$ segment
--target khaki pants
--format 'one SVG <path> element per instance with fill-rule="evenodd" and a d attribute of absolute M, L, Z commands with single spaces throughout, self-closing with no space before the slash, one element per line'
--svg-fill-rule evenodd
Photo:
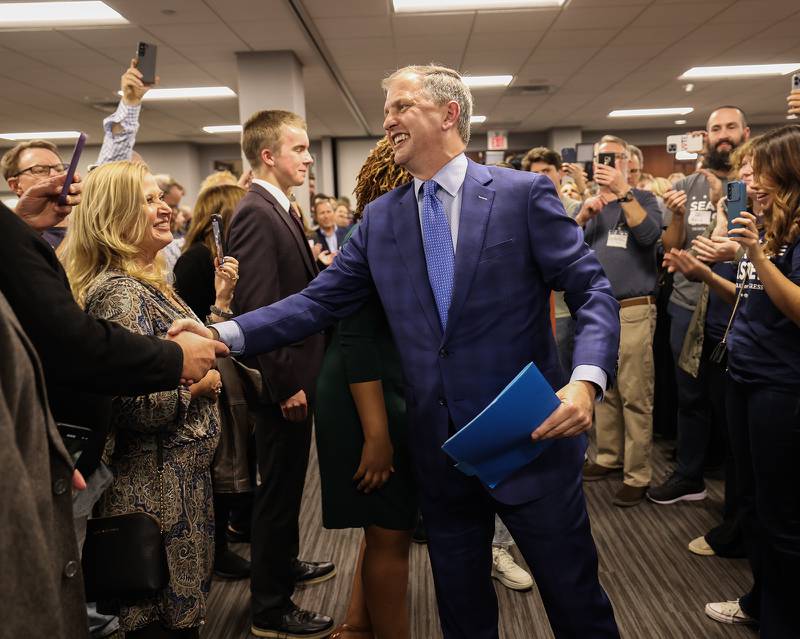
<path fill-rule="evenodd" d="M 656 305 L 643 304 L 620 309 L 621 334 L 620 339 L 618 374 L 615 387 L 605 392 L 605 400 L 596 406 L 597 464 L 609 468 L 624 468 L 624 484 L 636 487 L 648 486 L 651 480 L 652 418 L 654 387 L 654 372 L 653 339 L 656 322 Z"/>

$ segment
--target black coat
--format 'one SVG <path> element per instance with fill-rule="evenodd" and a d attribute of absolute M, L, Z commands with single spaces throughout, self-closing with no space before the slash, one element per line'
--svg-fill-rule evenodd
<path fill-rule="evenodd" d="M 239 279 L 233 301 L 233 310 L 239 314 L 271 304 L 304 289 L 317 274 L 318 270 L 300 221 L 281 207 L 271 194 L 254 183 L 239 204 L 231 222 L 228 238 L 228 252 L 239 261 Z M 276 404 L 287 399 L 303 389 L 309 398 L 313 396 L 325 346 L 325 336 L 321 332 L 302 341 L 253 358 L 245 363 L 261 372 L 267 401 Z"/>
<path fill-rule="evenodd" d="M 210 310 L 210 306 L 214 304 L 216 297 L 214 281 L 215 275 L 212 253 L 203 242 L 196 242 L 185 250 L 178 259 L 173 270 L 175 277 L 175 288 L 182 300 L 188 305 L 201 321 L 205 322 Z"/>
<path fill-rule="evenodd" d="M 56 420 L 92 428 L 96 435 L 91 445 L 85 448 L 77 466 L 87 477 L 95 469 L 104 443 L 110 417 L 111 395 L 133 396 L 178 388 L 183 362 L 182 351 L 176 344 L 153 337 L 135 335 L 111 322 L 90 318 L 74 301 L 66 275 L 52 248 L 32 229 L 5 206 L 0 205 L 0 291 L 4 294 L 34 346 L 42 363 L 51 410 Z"/>

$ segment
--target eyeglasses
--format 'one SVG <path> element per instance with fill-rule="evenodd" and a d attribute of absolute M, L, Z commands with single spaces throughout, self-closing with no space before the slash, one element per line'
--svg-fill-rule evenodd
<path fill-rule="evenodd" d="M 22 174 L 28 172 L 33 176 L 40 177 L 45 177 L 54 172 L 58 174 L 67 170 L 68 166 L 67 164 L 59 163 L 58 164 L 48 165 L 34 165 L 20 171 L 11 177 L 17 177 Z"/>
<path fill-rule="evenodd" d="M 612 155 L 614 155 L 615 159 L 620 160 L 625 160 L 629 159 L 629 156 L 625 153 L 616 153 Z M 599 155 L 595 155 L 594 160 L 596 163 L 599 159 Z"/>

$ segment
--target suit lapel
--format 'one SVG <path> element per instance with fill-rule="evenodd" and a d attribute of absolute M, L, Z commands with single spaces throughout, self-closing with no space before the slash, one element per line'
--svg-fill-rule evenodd
<path fill-rule="evenodd" d="M 287 212 L 267 190 L 257 184 L 252 184 L 250 190 L 256 193 L 266 200 L 275 210 L 279 217 L 289 229 L 297 244 L 298 248 L 302 255 L 304 263 L 309 274 L 309 279 L 313 279 L 318 273 L 308 242 L 302 231 L 301 223 L 295 218 L 293 218 L 293 213 Z"/>
<path fill-rule="evenodd" d="M 450 335 L 467 298 L 483 246 L 495 191 L 487 186 L 492 180 L 491 172 L 485 167 L 469 161 L 462 191 L 460 217 L 454 273 L 454 287 L 444 337 L 445 341 Z"/>
<path fill-rule="evenodd" d="M 402 258 L 408 271 L 413 288 L 425 315 L 426 319 L 437 338 L 441 338 L 442 332 L 434 298 L 429 281 L 419 221 L 419 208 L 412 183 L 394 204 L 391 214 L 394 234 Z"/>

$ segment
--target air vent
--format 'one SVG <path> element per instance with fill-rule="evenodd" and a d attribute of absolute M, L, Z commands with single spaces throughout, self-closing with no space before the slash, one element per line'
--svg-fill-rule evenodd
<path fill-rule="evenodd" d="M 507 96 L 529 96 L 527 97 L 546 95 L 552 92 L 553 87 L 546 84 L 533 84 L 531 85 L 518 85 L 510 87 L 505 94 Z"/>

